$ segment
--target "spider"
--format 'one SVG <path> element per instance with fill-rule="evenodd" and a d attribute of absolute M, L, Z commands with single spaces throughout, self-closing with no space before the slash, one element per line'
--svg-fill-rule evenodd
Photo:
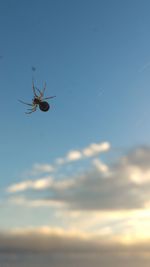
<path fill-rule="evenodd" d="M 27 105 L 31 107 L 32 108 L 26 109 L 30 111 L 24 113 L 29 114 L 30 114 L 36 111 L 38 106 L 41 111 L 46 112 L 48 111 L 50 107 L 49 103 L 44 100 L 49 99 L 56 97 L 55 96 L 51 96 L 49 97 L 43 98 L 46 87 L 46 82 L 42 91 L 41 91 L 37 88 L 34 86 L 34 83 L 32 80 L 32 86 L 34 97 L 32 100 L 32 104 L 24 102 L 25 101 L 20 100 L 18 100 L 22 103 Z M 38 91 L 40 95 L 37 95 L 36 90 Z"/>

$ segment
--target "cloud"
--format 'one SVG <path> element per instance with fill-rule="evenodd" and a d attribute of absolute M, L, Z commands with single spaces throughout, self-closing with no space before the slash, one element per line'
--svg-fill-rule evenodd
<path fill-rule="evenodd" d="M 148 146 L 142 146 L 131 150 L 129 154 L 128 155 L 121 158 L 121 160 L 120 164 L 122 164 L 122 166 L 129 166 L 127 165 L 139 167 L 141 169 L 145 170 L 149 170 L 150 166 L 149 167 L 150 157 L 150 147 Z"/>
<path fill-rule="evenodd" d="M 87 238 L 79 233 L 69 233 L 65 232 L 60 229 L 51 229 L 46 226 L 40 229 L 21 229 L 19 230 L 0 233 L 0 251 L 1 255 L 0 262 L 2 266 L 8 265 L 8 267 L 13 266 L 17 267 L 22 266 L 48 266 L 50 265 L 58 267 L 67 267 L 71 266 L 88 267 L 92 266 L 97 267 L 101 266 L 106 267 L 124 267 L 128 266 L 131 267 L 135 266 L 140 267 L 148 267 L 150 258 L 149 251 L 150 247 L 149 243 L 125 245 L 119 243 L 100 240 L 95 239 L 97 238 Z"/>
<path fill-rule="evenodd" d="M 145 207 L 148 207 L 150 190 L 150 168 L 149 164 L 150 160 L 150 147 L 138 147 L 122 157 L 116 162 L 109 164 L 105 164 L 96 157 L 93 161 L 93 168 L 79 175 L 74 174 L 74 177 L 70 177 L 60 180 L 49 177 L 34 181 L 30 180 L 9 186 L 7 190 L 10 193 L 20 192 L 28 189 L 38 191 L 38 196 L 37 200 L 39 200 L 39 190 L 45 190 L 46 196 L 43 203 L 51 201 L 61 202 L 72 210 L 97 211 L 120 210 L 124 210 L 141 209 Z M 102 149 L 107 148 L 104 145 Z M 34 193 L 34 201 L 36 195 Z"/>
<path fill-rule="evenodd" d="M 48 177 L 46 178 L 40 179 L 33 181 L 35 180 L 29 180 L 15 184 L 12 185 L 7 188 L 7 192 L 12 193 L 14 193 L 29 190 L 27 189 L 38 190 L 42 190 L 47 188 L 51 186 L 53 182 L 53 178 L 52 177 Z"/>
<path fill-rule="evenodd" d="M 108 174 L 109 170 L 109 167 L 101 161 L 99 159 L 95 158 L 93 161 L 93 165 L 97 168 L 98 171 L 104 173 Z"/>
<path fill-rule="evenodd" d="M 49 212 L 49 220 L 51 224 L 60 227 L 54 227 L 45 225 L 37 228 L 31 227 L 25 229 L 21 228 L 0 232 L 0 251 L 1 255 L 7 255 L 7 260 L 10 255 L 20 255 L 15 258 L 20 259 L 23 265 L 22 255 L 26 255 L 24 258 L 24 266 L 27 266 L 27 254 L 31 255 L 31 252 L 35 252 L 36 266 L 47 266 L 51 263 L 52 266 L 61 267 L 77 266 L 81 267 L 97 267 L 101 266 L 108 267 L 124 267 L 128 266 L 149 267 L 150 255 L 149 253 L 150 245 L 149 222 L 150 218 L 150 203 L 149 199 L 150 191 L 150 148 L 142 146 L 134 149 L 118 159 L 117 161 L 105 164 L 97 157 L 91 158 L 92 166 L 85 172 L 66 177 L 65 179 L 60 180 L 50 176 L 35 180 L 28 180 L 9 187 L 9 193 L 15 193 L 11 197 L 9 205 L 19 205 L 18 210 L 25 206 L 24 213 L 24 217 L 28 214 L 30 206 L 36 222 L 39 217 L 39 212 L 38 207 L 47 207 L 44 212 Z M 10 266 L 18 267 L 22 265 L 16 261 L 11 262 Z M 28 194 L 28 189 L 34 190 L 34 194 Z M 18 192 L 24 192 L 24 196 L 18 196 Z M 43 260 L 36 259 L 40 256 Z M 30 226 L 33 222 L 29 221 Z"/>
<path fill-rule="evenodd" d="M 73 179 L 68 180 L 56 180 L 55 182 L 54 178 L 48 176 L 48 177 L 35 180 L 29 180 L 22 182 L 10 185 L 6 190 L 9 193 L 14 193 L 21 192 L 29 190 L 34 190 L 36 191 L 50 189 L 61 190 L 68 189 L 74 186 L 75 182 Z"/>
<path fill-rule="evenodd" d="M 59 157 L 55 160 L 54 164 L 45 164 L 35 163 L 30 171 L 27 171 L 23 173 L 23 176 L 29 177 L 34 176 L 36 176 L 48 174 L 54 172 L 56 172 L 58 167 L 59 166 L 72 162 L 77 161 L 83 159 L 85 159 L 89 157 L 93 157 L 103 152 L 107 152 L 110 148 L 110 144 L 107 142 L 103 142 L 101 143 L 93 143 L 86 147 L 86 148 L 79 150 L 72 150 L 68 152 L 67 153 L 64 157 Z"/>
<path fill-rule="evenodd" d="M 56 189 L 53 193 L 53 198 L 65 202 L 69 205 L 70 209 L 81 210 L 118 210 L 142 208 L 144 205 L 146 198 L 143 197 L 141 189 L 128 179 L 125 174 L 119 172 L 111 173 L 107 178 L 102 174 L 95 170 L 85 174 L 77 180 L 72 190 L 62 190 L 58 192 Z"/>
<path fill-rule="evenodd" d="M 82 155 L 80 151 L 70 151 L 67 156 L 66 159 L 68 162 L 78 160 L 82 158 Z"/>
<path fill-rule="evenodd" d="M 54 171 L 54 167 L 52 165 L 48 164 L 41 164 L 35 163 L 33 166 L 32 173 L 36 175 L 37 174 L 42 173 L 46 173 L 53 172 Z"/>
<path fill-rule="evenodd" d="M 14 229 L 7 232 L 0 233 L 0 252 L 5 251 L 13 251 L 11 252 L 19 251 L 23 251 L 52 252 L 50 251 L 57 252 L 71 252 L 76 251 L 80 252 L 81 250 L 86 251 L 90 251 L 93 246 L 93 251 L 97 246 L 98 241 L 92 239 L 90 235 L 84 234 L 79 231 L 66 231 L 60 228 L 52 228 L 47 226 L 43 226 L 38 228 L 33 228 L 31 227 L 23 229 Z"/>
<path fill-rule="evenodd" d="M 43 175 L 47 174 L 47 175 L 55 171 L 55 166 L 51 164 L 45 164 L 35 163 L 30 170 L 27 170 L 23 172 L 23 178 L 24 176 L 27 177 L 36 176 Z"/>
<path fill-rule="evenodd" d="M 61 201 L 54 200 L 38 199 L 30 199 L 23 196 L 16 196 L 18 197 L 13 197 L 9 198 L 8 203 L 18 205 L 30 207 L 48 207 L 61 208 L 66 206 L 66 203 L 64 203 Z"/>
<path fill-rule="evenodd" d="M 65 190 L 60 194 L 55 193 L 55 198 L 65 201 L 69 204 L 71 209 L 84 210 L 114 210 L 135 209 L 139 209 L 144 207 L 149 200 L 150 188 L 150 168 L 149 164 L 150 160 L 150 147 L 141 147 L 133 150 L 113 164 L 107 166 L 97 159 L 94 160 L 93 163 L 96 167 L 96 168 L 84 174 L 76 180 L 76 185 L 74 186 L 72 192 L 70 189 L 69 191 Z"/>
<path fill-rule="evenodd" d="M 32 227 L 20 228 L 12 229 L 6 232 L 7 231 L 0 232 L 0 252 L 5 251 L 3 250 L 10 251 L 41 251 L 65 252 L 97 252 L 103 249 L 103 250 L 108 249 L 112 250 L 118 248 L 122 246 L 123 248 L 123 244 L 115 240 L 111 239 L 105 240 L 105 238 L 81 232 L 80 230 L 69 230 L 71 231 L 60 229 L 62 228 L 56 227 L 43 226 L 41 227 Z M 126 246 L 128 251 L 128 247 L 136 247 L 139 251 L 140 244 L 138 242 L 136 246 L 133 242 L 132 244 Z M 150 245 L 149 241 L 145 243 L 142 248 L 149 249 Z"/>
<path fill-rule="evenodd" d="M 67 153 L 67 154 L 64 158 L 60 158 L 56 159 L 56 164 L 60 165 L 65 164 L 69 162 L 75 161 L 86 158 L 91 157 L 93 157 L 101 153 L 106 152 L 110 149 L 110 143 L 108 142 L 104 142 L 100 143 L 93 143 L 86 147 L 86 148 L 79 150 L 72 150 Z"/>
<path fill-rule="evenodd" d="M 89 157 L 91 157 L 99 154 L 103 152 L 107 152 L 110 148 L 110 144 L 107 142 L 102 142 L 104 143 L 96 144 L 94 143 L 92 144 L 88 147 L 84 149 L 83 150 L 82 152 L 84 156 Z"/>

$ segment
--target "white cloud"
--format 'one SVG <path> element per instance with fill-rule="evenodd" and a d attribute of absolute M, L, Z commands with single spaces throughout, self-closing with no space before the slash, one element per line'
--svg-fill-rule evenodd
<path fill-rule="evenodd" d="M 67 154 L 66 159 L 68 162 L 78 160 L 82 158 L 82 155 L 80 151 L 71 151 Z"/>
<path fill-rule="evenodd" d="M 53 172 L 54 171 L 54 167 L 52 165 L 48 164 L 41 164 L 35 163 L 33 166 L 32 173 L 36 175 L 40 173 L 46 173 Z"/>
<path fill-rule="evenodd" d="M 93 162 L 93 164 L 99 171 L 108 175 L 109 173 L 109 167 L 108 166 L 98 159 L 94 159 Z"/>
<path fill-rule="evenodd" d="M 31 176 L 35 176 L 48 175 L 48 174 L 53 172 L 57 172 L 59 166 L 60 167 L 68 163 L 71 163 L 79 160 L 88 158 L 89 157 L 93 157 L 103 152 L 107 152 L 110 148 L 110 144 L 107 142 L 103 142 L 101 143 L 93 143 L 86 147 L 86 148 L 78 150 L 74 150 L 68 151 L 68 153 L 63 157 L 58 157 L 54 162 L 54 164 L 44 164 L 36 163 L 32 166 L 31 170 L 26 171 L 23 173 L 23 177 L 28 177 L 28 185 L 27 183 L 23 184 L 24 183 L 20 184 L 20 189 L 21 191 L 21 187 L 25 187 L 25 189 L 30 187 L 30 180 Z"/>
<path fill-rule="evenodd" d="M 45 178 L 43 179 L 39 179 L 33 182 L 32 187 L 32 188 L 37 190 L 46 189 L 52 185 L 53 181 L 53 179 L 51 178 Z"/>
<path fill-rule="evenodd" d="M 130 178 L 133 182 L 140 185 L 141 184 L 148 182 L 150 182 L 150 169 L 148 170 L 144 170 L 144 173 L 143 170 L 136 166 L 130 166 L 129 168 Z"/>
<path fill-rule="evenodd" d="M 6 190 L 9 193 L 14 193 L 21 192 L 32 189 L 33 190 L 37 191 L 42 190 L 51 189 L 62 190 L 71 188 L 75 185 L 75 181 L 76 180 L 72 179 L 54 180 L 54 178 L 48 176 L 48 177 L 35 180 L 29 180 L 22 182 L 10 185 Z"/>
<path fill-rule="evenodd" d="M 90 157 L 100 154 L 100 153 L 108 151 L 110 148 L 110 144 L 107 142 L 103 142 L 105 143 L 96 144 L 94 143 L 89 146 L 82 151 L 83 155 L 87 157 Z"/>
<path fill-rule="evenodd" d="M 32 181 L 28 180 L 29 181 L 25 181 L 20 183 L 14 184 L 10 186 L 7 188 L 7 192 L 12 193 L 20 191 L 24 191 L 32 187 Z"/>
<path fill-rule="evenodd" d="M 42 190 L 47 188 L 51 186 L 53 182 L 53 178 L 52 177 L 48 177 L 46 178 L 35 180 L 29 180 L 15 184 L 11 185 L 7 188 L 7 192 L 12 193 L 14 193 L 24 191 L 29 189 L 38 190 Z"/>
<path fill-rule="evenodd" d="M 76 161 L 82 159 L 88 158 L 89 157 L 93 157 L 101 153 L 106 152 L 111 148 L 109 147 L 111 147 L 109 142 L 104 142 L 100 143 L 93 143 L 86 147 L 86 148 L 79 150 L 73 150 L 69 151 L 65 157 L 64 158 L 60 158 L 56 159 L 56 165 L 60 165 L 65 164 L 69 162 Z"/>

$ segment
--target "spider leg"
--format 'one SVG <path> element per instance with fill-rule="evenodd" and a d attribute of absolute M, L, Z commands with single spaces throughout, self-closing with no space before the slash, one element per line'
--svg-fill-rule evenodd
<path fill-rule="evenodd" d="M 44 94 L 46 87 L 46 83 L 45 81 L 44 87 L 42 92 L 42 96 L 43 98 Z"/>
<path fill-rule="evenodd" d="M 32 111 L 36 108 L 32 108 L 34 109 L 28 109 L 26 110 Z"/>
<path fill-rule="evenodd" d="M 43 89 L 43 91 L 39 90 L 36 86 L 35 89 L 40 93 L 40 97 L 43 97 L 46 87 L 46 82 Z"/>
<path fill-rule="evenodd" d="M 56 97 L 57 96 L 52 96 L 48 97 L 42 99 L 44 100 L 49 99 Z"/>
<path fill-rule="evenodd" d="M 41 91 L 36 87 L 34 88 L 40 93 L 40 97 L 44 96 L 43 95 Z"/>
<path fill-rule="evenodd" d="M 27 110 L 31 110 L 29 111 L 36 109 L 38 105 L 36 104 L 34 104 L 32 108 L 28 108 Z"/>
<path fill-rule="evenodd" d="M 33 92 L 35 97 L 39 97 L 38 96 L 36 93 L 34 83 L 33 78 L 32 81 L 32 86 Z"/>
<path fill-rule="evenodd" d="M 20 102 L 27 105 L 32 106 L 33 106 L 33 104 L 27 103 L 21 100 L 17 100 Z"/>
<path fill-rule="evenodd" d="M 25 112 L 25 114 L 30 114 L 36 111 L 37 110 L 33 110 L 30 112 Z"/>
<path fill-rule="evenodd" d="M 27 112 L 24 113 L 26 114 L 30 114 L 36 111 L 37 107 L 36 105 L 33 109 L 27 109 L 31 111 Z"/>

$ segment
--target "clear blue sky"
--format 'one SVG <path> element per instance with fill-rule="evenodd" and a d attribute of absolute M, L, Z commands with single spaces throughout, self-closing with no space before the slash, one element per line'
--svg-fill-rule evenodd
<path fill-rule="evenodd" d="M 79 150 L 93 143 L 99 143 L 105 141 L 110 142 L 115 151 L 125 150 L 138 145 L 149 145 L 150 127 L 149 119 L 150 109 L 149 103 L 150 95 L 150 1 L 128 0 L 124 1 L 116 0 L 112 1 L 88 0 L 43 0 L 9 1 L 0 0 L 0 80 L 1 95 L 0 114 L 0 177 L 1 195 L 5 196 L 3 189 L 9 185 L 22 180 L 21 174 L 25 171 L 30 169 L 34 163 L 52 163 L 57 157 L 63 157 L 69 150 Z M 46 95 L 57 95 L 51 102 L 51 111 L 44 113 L 38 111 L 28 116 L 24 114 L 26 107 L 18 102 L 18 98 L 28 102 L 32 101 L 32 75 L 37 87 L 41 88 L 46 80 L 47 86 Z M 32 72 L 32 66 L 36 67 L 36 71 Z"/>

